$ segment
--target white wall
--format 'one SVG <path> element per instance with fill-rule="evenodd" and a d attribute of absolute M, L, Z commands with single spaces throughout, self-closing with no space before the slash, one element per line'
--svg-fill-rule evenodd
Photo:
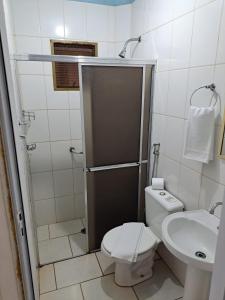
<path fill-rule="evenodd" d="M 217 137 L 224 109 L 225 99 L 225 6 L 222 0 L 178 0 L 169 1 L 163 0 L 135 0 L 132 9 L 132 36 L 143 34 L 143 42 L 139 44 L 132 56 L 138 58 L 157 58 L 158 62 L 155 87 L 154 100 L 153 128 L 152 143 L 161 142 L 158 176 L 166 178 L 166 186 L 169 191 L 181 199 L 187 210 L 202 208 L 208 209 L 211 204 L 216 201 L 223 201 L 225 184 L 225 161 L 216 158 L 207 165 L 184 159 L 182 154 L 185 129 L 189 106 L 189 99 L 192 91 L 202 85 L 214 82 L 217 90 L 221 97 L 221 112 L 217 111 L 217 131 L 215 135 L 215 151 L 217 151 Z M 203 91 L 198 93 L 193 100 L 197 104 L 203 105 L 208 103 L 210 96 L 209 91 Z M 172 258 L 171 266 L 175 266 Z M 179 279 L 183 280 L 182 274 Z"/>
<path fill-rule="evenodd" d="M 37 226 L 79 218 L 84 216 L 84 211 L 82 155 L 70 155 L 69 146 L 74 146 L 78 152 L 82 151 L 82 141 L 80 107 L 80 92 L 71 92 L 54 91 L 52 79 L 52 68 L 50 63 L 30 62 L 18 62 L 17 67 L 18 80 L 23 109 L 35 112 L 36 120 L 32 122 L 28 132 L 27 143 L 37 143 L 37 150 L 30 153 L 30 161 L 32 177 L 33 195 L 35 206 Z M 116 7 L 63 0 L 12 0 L 13 7 L 12 12 L 14 23 L 14 35 L 17 54 L 30 53 L 51 54 L 50 39 L 58 39 L 98 42 L 98 55 L 102 57 L 112 57 L 117 56 L 123 43 L 130 35 L 131 5 L 127 5 Z"/>

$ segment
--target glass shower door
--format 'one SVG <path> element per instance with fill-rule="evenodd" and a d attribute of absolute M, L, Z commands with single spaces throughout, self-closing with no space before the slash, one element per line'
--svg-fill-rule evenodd
<path fill-rule="evenodd" d="M 138 217 L 138 213 L 140 193 L 141 179 L 146 186 L 146 174 L 141 177 L 140 158 L 142 161 L 142 153 L 147 152 L 143 150 L 143 140 L 148 140 L 143 138 L 144 131 L 148 136 L 148 130 L 143 130 L 143 66 L 99 66 L 82 65 L 82 74 L 83 110 L 85 142 L 86 170 L 86 191 L 88 223 L 89 250 L 95 250 L 100 248 L 101 241 L 103 236 L 106 232 L 114 227 L 130 221 L 137 221 Z M 149 112 L 149 105 L 147 108 Z"/>

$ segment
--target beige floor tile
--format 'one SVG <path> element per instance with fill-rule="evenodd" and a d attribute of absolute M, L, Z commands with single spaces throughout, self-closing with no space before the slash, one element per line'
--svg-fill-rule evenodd
<path fill-rule="evenodd" d="M 87 254 L 87 244 L 86 235 L 81 233 L 77 233 L 79 234 L 70 235 L 69 238 L 70 243 L 72 251 L 74 258 L 75 256 L 84 255 L 86 252 Z"/>
<path fill-rule="evenodd" d="M 49 229 L 48 225 L 43 225 L 45 226 L 39 226 L 37 229 L 37 235 L 38 241 L 48 240 L 49 238 Z"/>
<path fill-rule="evenodd" d="M 67 259 L 72 257 L 72 254 L 69 242 L 68 237 L 59 237 L 61 238 L 52 239 L 44 241 L 42 241 L 38 243 L 39 252 L 40 264 L 43 265 L 49 263 L 55 262 L 60 260 Z"/>
<path fill-rule="evenodd" d="M 55 271 L 57 286 L 58 288 L 65 287 L 70 285 L 75 284 L 88 280 L 93 279 L 102 275 L 102 273 L 98 264 L 95 254 L 87 254 L 89 255 L 82 256 L 61 262 L 55 264 Z"/>
<path fill-rule="evenodd" d="M 48 293 L 44 294 L 40 296 L 40 300 L 83 300 L 83 298 L 81 290 L 80 285 L 74 285 L 72 286 Z"/>
<path fill-rule="evenodd" d="M 108 275 L 104 277 L 98 278 L 81 284 L 82 289 L 85 300 L 137 300 L 137 299 L 134 292 L 132 288 L 126 287 L 120 287 L 114 283 L 114 275 L 112 274 L 113 275 Z"/>
<path fill-rule="evenodd" d="M 40 294 L 56 290 L 56 285 L 54 272 L 54 268 L 52 264 L 51 265 L 47 265 L 42 267 L 39 269 L 40 287 Z"/>
<path fill-rule="evenodd" d="M 83 223 L 82 223 L 81 219 L 78 219 L 70 221 L 57 223 L 55 224 L 50 224 L 49 227 L 50 234 L 50 238 L 62 237 L 63 236 L 70 235 L 75 233 L 79 233 L 83 227 Z"/>
<path fill-rule="evenodd" d="M 173 300 L 183 296 L 183 288 L 165 264 L 161 260 L 157 260 L 154 265 L 154 273 L 151 279 L 137 285 L 134 288 L 139 300 Z"/>
<path fill-rule="evenodd" d="M 97 252 L 96 255 L 100 264 L 103 274 L 106 275 L 113 273 L 115 270 L 115 264 L 113 260 L 109 257 L 105 255 L 101 252 Z"/>

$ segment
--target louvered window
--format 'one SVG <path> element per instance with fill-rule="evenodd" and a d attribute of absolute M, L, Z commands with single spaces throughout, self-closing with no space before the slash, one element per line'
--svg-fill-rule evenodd
<path fill-rule="evenodd" d="M 53 65 L 53 70 L 54 90 L 79 90 L 79 80 L 78 63 L 72 63 L 54 62 Z M 97 56 L 97 43 L 68 42 L 56 41 L 51 41 L 52 54 L 59 55 L 85 56 Z"/>

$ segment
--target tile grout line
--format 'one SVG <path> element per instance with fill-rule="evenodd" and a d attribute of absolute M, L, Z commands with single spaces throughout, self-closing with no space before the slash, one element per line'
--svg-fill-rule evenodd
<path fill-rule="evenodd" d="M 82 283 L 79 283 L 80 289 L 81 289 L 81 293 L 83 298 L 83 300 L 85 300 L 84 294 L 82 286 Z"/>
<path fill-rule="evenodd" d="M 98 252 L 96 252 L 94 253 L 96 258 L 102 274 L 103 277 L 104 275 L 104 273 L 101 266 L 100 262 L 96 253 Z"/>
<path fill-rule="evenodd" d="M 57 291 L 58 289 L 56 277 L 55 265 L 53 262 L 53 269 L 55 281 L 56 289 Z"/>
<path fill-rule="evenodd" d="M 131 287 L 137 299 L 138 300 L 139 300 L 139 298 L 134 288 L 134 286 Z"/>

